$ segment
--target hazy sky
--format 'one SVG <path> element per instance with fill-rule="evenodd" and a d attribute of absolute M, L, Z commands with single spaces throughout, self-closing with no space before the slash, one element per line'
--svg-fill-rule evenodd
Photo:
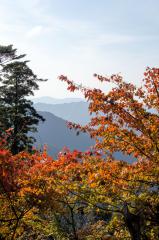
<path fill-rule="evenodd" d="M 66 89 L 66 85 L 57 81 L 57 76 L 61 74 L 67 75 L 72 79 L 85 85 L 92 87 L 101 87 L 92 76 L 95 72 L 101 74 L 121 73 L 127 81 L 133 81 L 138 85 L 142 79 L 146 66 L 155 66 L 159 67 L 159 0 L 0 0 L 0 36 L 1 44 L 13 44 L 19 51 L 19 53 L 27 53 L 27 58 L 31 61 L 30 65 L 34 71 L 40 77 L 49 78 L 48 82 L 40 84 L 40 90 L 36 92 L 36 96 L 51 96 L 53 97 L 80 96 L 76 94 L 69 94 Z M 107 85 L 103 88 L 107 91 Z"/>

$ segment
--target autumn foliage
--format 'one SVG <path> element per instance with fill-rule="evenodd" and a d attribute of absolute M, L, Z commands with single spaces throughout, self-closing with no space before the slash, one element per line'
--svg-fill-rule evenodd
<path fill-rule="evenodd" d="M 82 91 L 85 97 L 89 102 L 89 112 L 95 114 L 88 125 L 82 126 L 72 123 L 68 123 L 69 128 L 88 133 L 97 141 L 91 150 L 84 152 L 76 150 L 72 152 L 66 149 L 59 153 L 58 158 L 55 160 L 48 156 L 46 152 L 40 153 L 35 150 L 31 153 L 23 152 L 13 156 L 7 149 L 7 143 L 1 138 L 0 163 L 0 219 L 1 239 L 48 239 L 48 236 L 58 239 L 90 240 L 97 239 L 103 240 L 110 239 L 154 240 L 159 239 L 159 146 L 158 138 L 159 134 L 159 68 L 147 68 L 144 75 L 143 86 L 139 88 L 132 84 L 124 82 L 120 75 L 114 75 L 106 77 L 95 74 L 95 78 L 105 84 L 112 84 L 112 91 L 105 93 L 99 89 L 90 89 L 77 85 L 63 75 L 58 78 L 68 84 L 68 89 L 72 91 L 78 90 Z M 130 155 L 135 161 L 131 163 L 115 158 L 113 154 L 119 150 L 124 155 Z"/>
<path fill-rule="evenodd" d="M 111 91 L 106 94 L 101 89 L 89 89 L 77 85 L 64 76 L 60 76 L 60 80 L 65 81 L 68 85 L 68 89 L 73 90 L 81 90 L 86 98 L 89 102 L 89 111 L 96 114 L 88 125 L 83 127 L 76 124 L 69 123 L 69 128 L 74 128 L 81 131 L 88 132 L 92 137 L 96 139 L 96 144 L 95 148 L 103 152 L 105 157 L 101 161 L 101 166 L 99 167 L 100 161 L 98 160 L 96 164 L 91 164 L 92 168 L 92 183 L 95 191 L 99 190 L 96 196 L 103 195 L 102 202 L 107 204 L 109 211 L 110 207 L 113 213 L 116 208 L 120 211 L 116 216 L 118 219 L 117 227 L 113 235 L 120 239 L 126 238 L 137 239 L 158 239 L 158 216 L 159 212 L 158 183 L 159 172 L 158 163 L 159 145 L 158 141 L 159 129 L 158 130 L 159 122 L 158 110 L 159 98 L 159 69 L 155 68 L 147 68 L 144 74 L 143 87 L 138 88 L 133 84 L 124 82 L 120 75 L 113 75 L 109 77 L 104 77 L 97 74 L 93 76 L 105 84 L 111 83 L 113 86 Z M 138 160 L 133 164 L 127 164 L 120 161 L 114 160 L 110 154 L 120 150 L 124 154 L 134 156 Z M 97 198 L 97 203 L 101 200 Z"/>

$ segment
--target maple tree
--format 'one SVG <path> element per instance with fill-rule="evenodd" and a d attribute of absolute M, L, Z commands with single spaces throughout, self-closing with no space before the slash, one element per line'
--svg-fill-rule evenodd
<path fill-rule="evenodd" d="M 17 228 L 19 233 L 19 225 L 22 220 L 24 216 L 29 215 L 30 211 L 33 206 L 29 202 L 29 198 L 28 200 L 24 198 L 23 189 L 24 191 L 24 181 L 22 185 L 21 181 L 26 179 L 24 178 L 29 177 L 27 172 L 29 168 L 30 168 L 32 164 L 28 157 L 25 153 L 20 155 L 14 156 L 8 150 L 4 148 L 1 143 L 0 160 L 0 207 L 1 205 L 0 218 L 1 238 L 4 239 L 7 235 L 8 239 L 15 239 L 17 230 Z"/>
<path fill-rule="evenodd" d="M 112 218 L 107 227 L 112 235 L 118 239 L 158 239 L 159 224 L 158 220 L 159 212 L 158 181 L 159 180 L 158 155 L 159 151 L 158 140 L 159 131 L 158 127 L 159 123 L 158 107 L 159 101 L 159 68 L 147 68 L 144 74 L 144 83 L 143 87 L 137 87 L 133 84 L 124 82 L 120 75 L 114 75 L 106 77 L 95 74 L 94 76 L 100 81 L 106 83 L 110 83 L 114 85 L 111 91 L 107 94 L 99 89 L 90 89 L 77 85 L 65 76 L 59 76 L 60 80 L 65 81 L 68 85 L 68 89 L 72 91 L 81 90 L 86 98 L 89 102 L 89 109 L 90 113 L 96 113 L 96 116 L 92 118 L 89 124 L 83 127 L 77 124 L 69 123 L 69 127 L 80 131 L 87 132 L 96 140 L 96 144 L 95 148 L 101 151 L 105 154 L 103 159 L 93 162 L 89 160 L 82 170 L 81 173 L 88 172 L 82 178 L 87 183 L 91 190 L 87 196 L 87 202 L 92 196 L 96 203 L 106 204 L 106 211 L 110 211 L 113 213 Z M 138 160 L 132 164 L 125 163 L 112 158 L 112 153 L 119 151 L 125 154 L 134 156 Z M 90 165 L 90 171 L 87 169 Z"/>
<path fill-rule="evenodd" d="M 27 152 L 20 152 L 19 154 L 13 155 L 7 148 L 7 137 L 0 140 L 0 146 L 0 231 L 0 239 L 25 239 L 25 237 L 31 239 L 45 239 L 46 236 L 53 233 L 57 239 L 69 239 L 67 232 L 69 229 L 62 230 L 58 221 L 62 221 L 62 226 L 63 228 L 69 214 L 68 206 L 72 206 L 67 201 L 66 197 L 60 189 L 60 185 L 62 184 L 60 175 L 58 174 L 59 170 L 59 166 L 65 162 L 57 162 L 47 155 L 46 151 L 40 153 L 36 150 L 31 154 Z M 55 173 L 56 179 L 54 176 Z"/>

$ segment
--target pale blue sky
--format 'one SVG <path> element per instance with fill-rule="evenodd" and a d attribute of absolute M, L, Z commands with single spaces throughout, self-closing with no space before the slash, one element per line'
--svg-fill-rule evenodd
<path fill-rule="evenodd" d="M 1 44 L 12 44 L 19 49 L 19 53 L 26 53 L 29 60 L 31 60 L 30 65 L 37 75 L 50 79 L 49 81 L 40 85 L 40 91 L 36 92 L 36 96 L 42 96 L 46 95 L 54 97 L 79 96 L 78 94 L 68 94 L 65 84 L 61 83 L 57 80 L 57 76 L 61 74 L 67 75 L 72 79 L 85 85 L 92 87 L 102 87 L 92 78 L 93 73 L 108 74 L 121 72 L 126 80 L 140 84 L 146 66 L 154 66 L 159 67 L 159 0 L 25 0 L 0 0 L 0 39 Z M 109 89 L 105 85 L 104 90 Z"/>

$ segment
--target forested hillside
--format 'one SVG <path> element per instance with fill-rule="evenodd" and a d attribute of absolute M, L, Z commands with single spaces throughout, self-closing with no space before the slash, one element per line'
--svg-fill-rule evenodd
<path fill-rule="evenodd" d="M 159 0 L 59 0 L 0 0 L 0 156 L 0 240 L 159 240 Z"/>
<path fill-rule="evenodd" d="M 3 62 L 1 79 L 2 85 L 0 90 L 5 89 L 1 98 L 0 167 L 0 238 L 11 240 L 28 240 L 32 239 L 47 240 L 51 239 L 62 240 L 104 240 L 108 239 L 117 240 L 129 239 L 134 240 L 158 240 L 159 224 L 158 218 L 159 214 L 159 166 L 159 148 L 158 144 L 159 128 L 158 106 L 159 100 L 159 68 L 147 68 L 144 74 L 143 87 L 137 87 L 133 84 L 125 82 L 120 75 L 112 75 L 108 77 L 95 74 L 95 78 L 105 84 L 116 85 L 107 93 L 95 88 L 86 88 L 73 82 L 65 76 L 61 75 L 59 79 L 67 84 L 70 91 L 80 90 L 89 102 L 89 112 L 94 114 L 89 123 L 84 126 L 76 123 L 69 123 L 67 129 L 64 120 L 55 116 L 51 113 L 45 112 L 36 112 L 31 101 L 25 99 L 25 92 L 28 96 L 27 90 L 20 85 L 25 82 L 28 72 L 32 73 L 25 62 L 21 64 L 15 60 L 22 58 L 16 55 L 16 50 L 9 46 L 0 48 L 1 58 Z M 35 143 L 41 147 L 47 138 L 51 143 L 55 143 L 59 146 L 66 141 L 67 147 L 53 158 L 46 153 L 55 145 L 50 145 L 48 150 L 44 145 L 42 149 L 35 148 L 28 133 L 37 129 L 38 133 L 32 133 L 38 138 L 40 132 L 39 141 Z M 136 159 L 134 163 L 125 161 L 123 155 L 128 155 Z M 34 75 L 28 80 L 32 87 L 33 81 L 38 78 Z M 39 123 L 34 116 L 40 118 L 45 123 Z M 94 146 L 90 149 L 84 150 L 90 143 Z M 13 102 L 8 100 L 12 95 L 16 97 Z M 15 64 L 4 63 L 6 58 Z M 10 84 L 12 88 L 6 88 L 6 83 Z M 6 116 L 7 121 L 2 121 Z M 34 85 L 37 90 L 38 85 Z M 119 157 L 117 152 L 121 153 Z"/>

